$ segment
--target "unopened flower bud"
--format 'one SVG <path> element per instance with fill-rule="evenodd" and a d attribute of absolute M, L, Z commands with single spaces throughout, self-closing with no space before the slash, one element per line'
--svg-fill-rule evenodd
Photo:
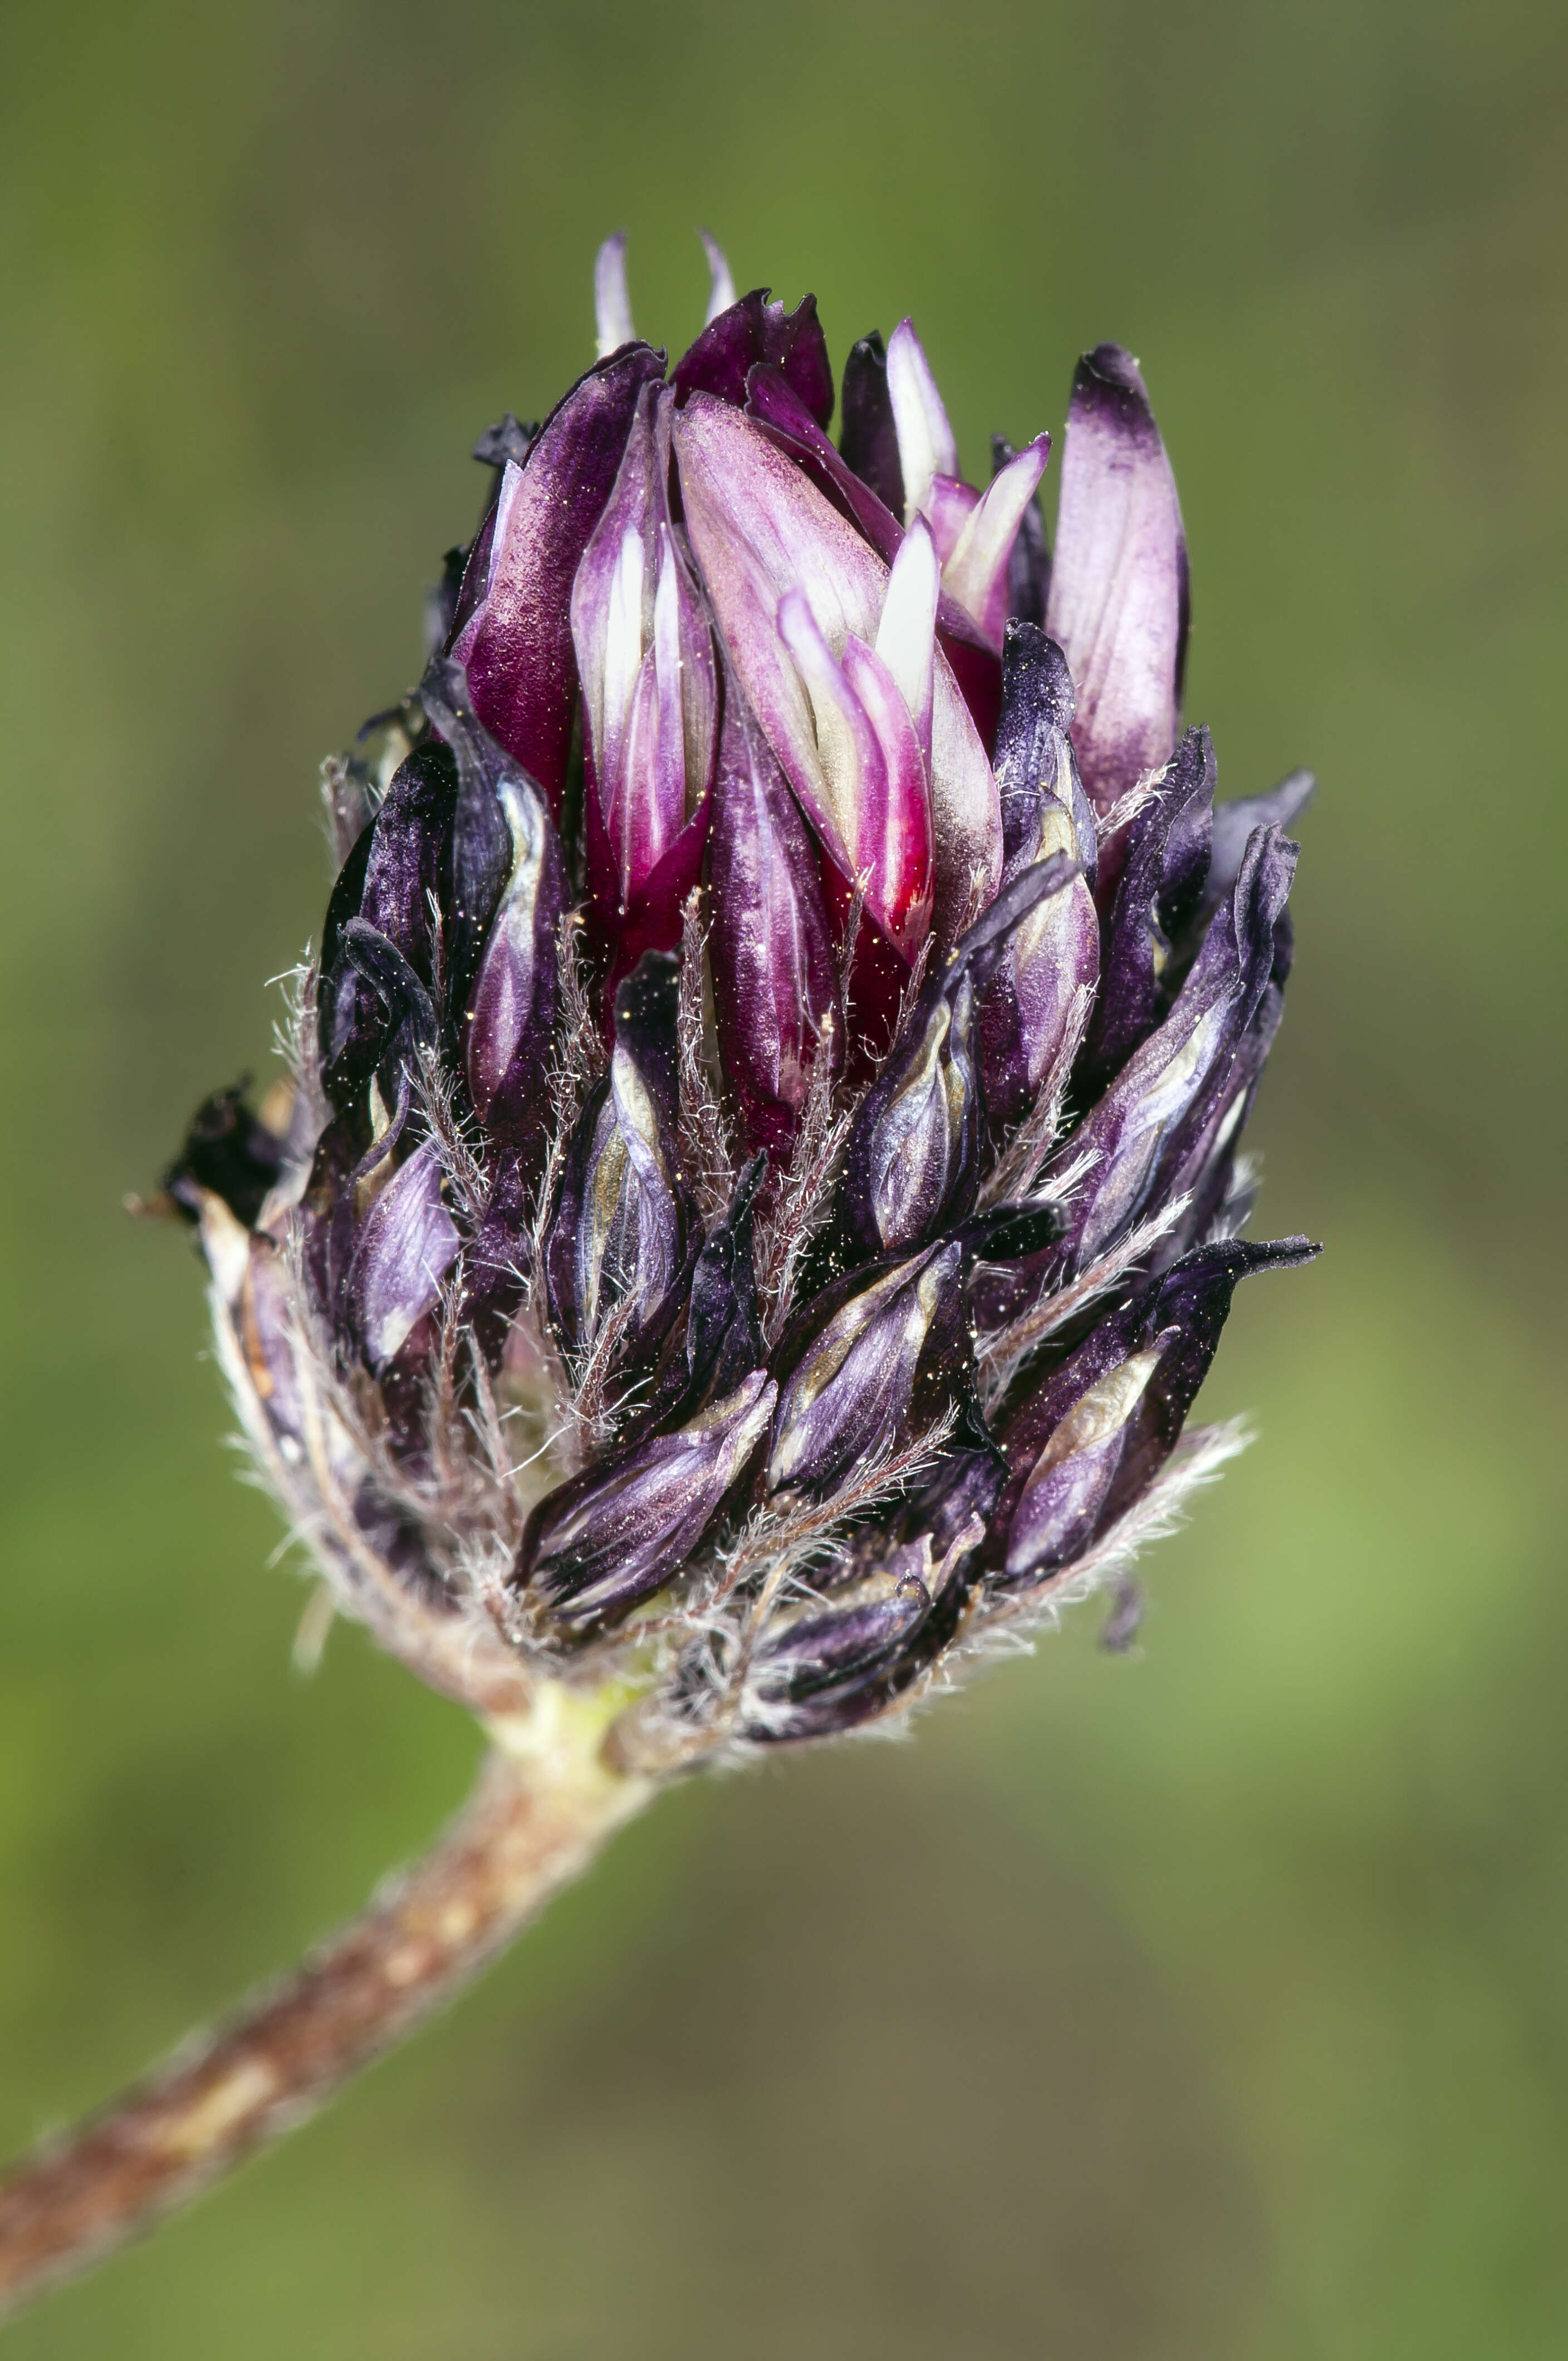
<path fill-rule="evenodd" d="M 898 1045 L 862 1104 L 846 1151 L 845 1224 L 863 1253 L 905 1252 L 970 1213 L 979 1181 L 982 1102 L 977 1069 L 975 1036 L 976 994 L 991 979 L 1009 945 L 1045 903 L 1072 888 L 1078 864 L 1064 855 L 1027 867 L 960 939 L 948 961 L 926 986 Z"/>
<path fill-rule="evenodd" d="M 325 776 L 339 873 L 302 1005 L 289 1106 L 252 1119 L 235 1093 L 202 1108 L 165 1194 L 201 1224 L 223 1360 L 259 1463 L 344 1605 L 423 1676 L 503 1722 L 565 1682 L 584 1704 L 633 1698 L 611 1747 L 653 1766 L 835 1732 L 903 1709 L 996 1631 L 1113 1574 L 1230 1444 L 1183 1426 L 1240 1276 L 1314 1250 L 1237 1241 L 1252 1187 L 1237 1148 L 1284 1007 L 1294 848 L 1281 834 L 1310 790 L 1305 774 L 1216 811 L 1208 733 L 1178 734 L 1187 565 L 1175 486 L 1135 365 L 1115 346 L 1087 356 L 1072 390 L 1054 564 L 1036 499 L 1049 443 L 993 444 L 991 484 L 970 484 L 931 362 L 909 321 L 851 349 L 835 448 L 833 381 L 816 304 L 741 294 L 711 239 L 706 327 L 674 366 L 638 339 L 621 237 L 594 274 L 599 358 L 538 429 L 507 417 L 476 446 L 494 480 L 478 533 L 444 567 L 431 663 Z"/>
<path fill-rule="evenodd" d="M 908 1437 L 920 1379 L 951 1365 L 962 1350 L 960 1248 L 956 1244 L 936 1246 L 872 1276 L 805 1345 L 781 1389 L 767 1472 L 769 1488 L 827 1488 Z"/>
<path fill-rule="evenodd" d="M 688 1191 L 674 1157 L 676 961 L 665 955 L 649 952 L 616 994 L 616 1039 L 609 1073 L 590 1094 L 576 1126 L 546 1236 L 544 1257 L 551 1312 L 561 1336 L 576 1351 L 590 1346 L 608 1317 L 622 1306 L 627 1347 L 654 1342 L 678 1309 L 677 1283 L 686 1279 L 692 1218 Z"/>
<path fill-rule="evenodd" d="M 759 1368 L 683 1427 L 609 1456 L 547 1497 L 534 1512 L 519 1557 L 515 1582 L 540 1594 L 560 1622 L 579 1630 L 611 1621 L 671 1580 L 697 1545 L 727 1494 L 766 1431 L 777 1391 L 773 1382 Z"/>
<path fill-rule="evenodd" d="M 568 885 L 557 834 L 540 796 L 522 781 L 507 781 L 499 789 L 499 802 L 510 838 L 511 867 L 483 952 L 467 1016 L 466 1069 L 475 1111 L 489 1133 L 516 1148 L 548 1127 L 547 1076 L 559 1004 L 559 933 L 568 905 Z"/>
<path fill-rule="evenodd" d="M 443 1199 L 441 1162 L 433 1141 L 422 1142 L 377 1196 L 360 1228 L 347 1280 L 353 1323 L 369 1366 L 378 1372 L 385 1370 L 439 1299 L 443 1282 L 458 1253 L 462 1239 Z"/>

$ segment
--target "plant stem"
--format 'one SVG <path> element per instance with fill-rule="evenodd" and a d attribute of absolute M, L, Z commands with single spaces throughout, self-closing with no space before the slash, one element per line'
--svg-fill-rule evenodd
<path fill-rule="evenodd" d="M 598 1754 L 603 1719 L 560 1709 L 500 1730 L 469 1801 L 422 1861 L 389 1882 L 360 1915 L 280 1983 L 252 1997 L 225 2025 L 178 2051 L 142 2082 L 0 2178 L 0 2319 L 53 2283 L 75 2275 L 202 2192 L 254 2150 L 292 2128 L 477 1975 L 558 1889 L 587 1866 L 614 1828 L 650 1798 L 652 1785 L 607 1770 Z"/>

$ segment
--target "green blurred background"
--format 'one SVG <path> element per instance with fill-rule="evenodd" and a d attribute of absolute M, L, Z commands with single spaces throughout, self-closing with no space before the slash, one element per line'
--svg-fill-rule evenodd
<path fill-rule="evenodd" d="M 1263 1439 L 1157 1557 L 1142 1651 L 1111 1662 L 1087 1620 L 927 1718 L 912 1746 L 853 1748 L 673 1795 L 447 2020 L 289 2147 L 10 2334 L 21 2356 L 1059 2356 L 1086 2361 L 1558 2356 L 1568 2346 L 1568 1738 L 1561 1534 L 1561 1033 L 1568 51 L 1552 0 L 1146 0 L 658 6 L 55 0 L 7 12 L 0 62 L 4 468 L 4 1482 L 0 1488 L 0 2145 L 79 2109 L 347 1910 L 456 1803 L 477 1752 L 465 1723 L 340 1629 L 313 1683 L 288 1669 L 302 1595 L 265 1502 L 236 1488 L 194 1266 L 181 1239 L 124 1218 L 205 1088 L 264 1060 L 282 971 L 323 906 L 313 765 L 418 669 L 421 588 L 477 508 L 471 437 L 506 405 L 537 415 L 590 355 L 593 247 L 626 225 L 639 324 L 679 346 L 701 320 L 700 221 L 727 243 L 740 283 L 817 292 L 833 346 L 915 313 L 969 452 L 1060 422 L 1075 352 L 1113 335 L 1142 355 L 1181 484 L 1196 577 L 1190 715 L 1212 724 L 1230 794 L 1310 761 L 1325 783 L 1305 835 L 1292 1007 L 1257 1120 L 1267 1228 L 1325 1237 L 1321 1265 L 1244 1293 L 1205 1407 L 1255 1411 Z"/>

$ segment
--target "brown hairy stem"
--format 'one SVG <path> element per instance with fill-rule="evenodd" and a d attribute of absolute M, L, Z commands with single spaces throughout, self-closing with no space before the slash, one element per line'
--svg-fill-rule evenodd
<path fill-rule="evenodd" d="M 255 1996 L 209 2036 L 182 2048 L 139 2084 L 0 2178 L 0 2319 L 53 2282 L 71 2277 L 196 2196 L 249 2154 L 296 2125 L 477 1975 L 558 1889 L 584 1870 L 615 1827 L 647 1801 L 652 1788 L 604 1769 L 592 1726 L 573 1732 L 556 1714 L 546 1737 L 535 1722 L 517 1728 L 518 1749 L 499 1746 L 488 1755 L 470 1800 L 422 1861 L 389 1882 L 359 1916 L 280 1983 Z"/>

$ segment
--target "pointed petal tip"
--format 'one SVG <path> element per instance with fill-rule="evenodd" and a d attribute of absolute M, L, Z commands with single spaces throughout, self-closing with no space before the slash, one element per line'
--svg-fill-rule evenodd
<path fill-rule="evenodd" d="M 594 272 L 594 289 L 598 357 L 603 359 L 635 338 L 626 269 L 627 232 L 618 231 L 605 240 L 597 252 Z"/>
<path fill-rule="evenodd" d="M 733 306 L 738 299 L 733 276 L 724 249 L 706 228 L 699 227 L 697 233 L 705 252 L 710 272 L 710 288 L 705 317 L 705 326 L 709 326 L 720 314 Z"/>

